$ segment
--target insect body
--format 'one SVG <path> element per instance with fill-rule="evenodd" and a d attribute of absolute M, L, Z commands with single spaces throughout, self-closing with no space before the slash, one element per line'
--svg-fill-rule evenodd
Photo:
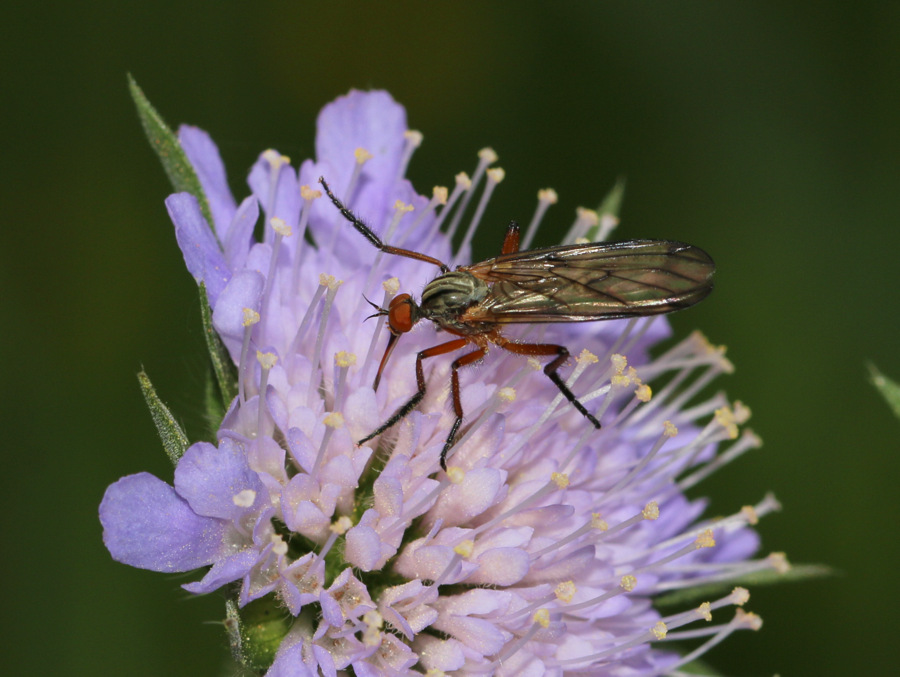
<path fill-rule="evenodd" d="M 399 336 L 411 330 L 418 321 L 426 318 L 457 338 L 418 352 L 416 363 L 417 392 L 382 425 L 358 443 L 362 444 L 392 427 L 418 405 L 426 393 L 423 360 L 474 345 L 475 349 L 456 359 L 451 366 L 451 391 L 456 418 L 441 453 L 440 464 L 446 471 L 446 455 L 452 445 L 463 419 L 458 370 L 483 358 L 491 344 L 513 353 L 537 357 L 552 357 L 543 370 L 569 402 L 598 429 L 601 423 L 582 405 L 557 373 L 570 354 L 563 345 L 515 342 L 503 336 L 501 329 L 504 324 L 592 321 L 667 313 L 694 305 L 711 292 L 714 262 L 702 249 L 684 243 L 660 240 L 634 240 L 621 242 L 580 244 L 519 251 L 519 226 L 513 221 L 508 227 L 500 256 L 451 271 L 445 263 L 424 254 L 386 245 L 332 193 L 324 179 L 319 179 L 327 194 L 344 217 L 380 251 L 438 265 L 442 273 L 425 286 L 419 304 L 407 293 L 396 296 L 386 309 L 378 308 L 377 315 L 386 315 L 391 335 L 373 385 L 377 389 L 382 373 Z"/>

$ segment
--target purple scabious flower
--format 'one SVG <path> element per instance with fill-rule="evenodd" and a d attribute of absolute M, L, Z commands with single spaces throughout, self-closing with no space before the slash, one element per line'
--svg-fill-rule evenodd
<path fill-rule="evenodd" d="M 199 594 L 223 588 L 240 611 L 256 599 L 274 600 L 288 619 L 268 667 L 268 675 L 407 675 L 455 672 L 508 675 L 670 675 L 737 629 L 759 627 L 758 617 L 741 611 L 747 591 L 727 585 L 745 574 L 785 566 L 782 556 L 751 559 L 759 544 L 751 525 L 778 506 L 772 497 L 715 520 L 701 518 L 706 502 L 685 497 L 688 488 L 760 442 L 750 431 L 738 432 L 750 412 L 721 394 L 698 400 L 707 383 L 732 368 L 720 350 L 695 333 L 653 359 L 648 350 L 671 333 L 664 317 L 582 324 L 522 326 L 510 336 L 558 343 L 578 354 L 566 383 L 604 424 L 596 431 L 558 392 L 535 360 L 494 350 L 481 365 L 461 371 L 461 398 L 466 419 L 443 472 L 438 460 L 454 416 L 449 403 L 450 359 L 426 361 L 427 394 L 417 409 L 375 440 L 356 446 L 416 392 L 415 353 L 442 341 L 433 325 L 422 323 L 399 343 L 376 392 L 372 385 L 388 335 L 381 321 L 362 322 L 371 311 L 367 297 L 385 307 L 400 289 L 419 292 L 437 273 L 429 263 L 383 254 L 370 245 L 317 190 L 319 176 L 386 242 L 456 264 L 469 262 L 469 244 L 492 192 L 504 176 L 491 149 L 484 149 L 473 175 L 457 174 L 454 189 L 435 188 L 431 198 L 419 195 L 404 174 L 422 135 L 407 128 L 405 111 L 386 92 L 352 92 L 325 107 L 319 116 L 315 158 L 296 165 L 274 150 L 263 152 L 249 174 L 250 195 L 238 203 L 232 196 L 217 149 L 206 132 L 182 126 L 178 139 L 200 181 L 213 222 L 209 225 L 196 196 L 174 193 L 166 202 L 188 270 L 206 289 L 215 328 L 237 368 L 237 393 L 218 429 L 216 444 L 197 442 L 178 459 L 172 486 L 145 472 L 123 478 L 109 487 L 100 507 L 105 543 L 116 561 L 155 571 L 181 572 L 210 567 L 184 589 Z M 616 219 L 581 209 L 566 239 L 603 239 Z M 690 609 L 655 605 L 664 595 L 713 585 L 726 591 Z M 545 189 L 523 241 L 525 248 L 556 194 Z M 721 624 L 710 623 L 714 610 L 738 606 Z M 671 640 L 694 640 L 693 649 L 670 650 Z M 243 661 L 259 665 L 245 645 L 236 649 Z M 473 195 L 477 205 L 468 223 L 462 218 Z M 463 244 L 454 252 L 450 241 L 461 230 Z"/>

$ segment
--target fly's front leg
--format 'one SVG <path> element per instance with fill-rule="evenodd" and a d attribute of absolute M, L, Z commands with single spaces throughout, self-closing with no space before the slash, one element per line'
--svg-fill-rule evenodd
<path fill-rule="evenodd" d="M 497 341 L 500 347 L 512 353 L 530 356 L 537 356 L 556 355 L 556 357 L 544 367 L 543 371 L 557 387 L 567 400 L 586 418 L 590 421 L 595 428 L 600 429 L 601 424 L 584 406 L 571 391 L 559 375 L 558 370 L 566 361 L 569 356 L 569 350 L 564 346 L 552 344 L 525 344 L 517 343 L 504 339 Z"/>
<path fill-rule="evenodd" d="M 451 387 L 454 409 L 456 417 L 441 453 L 440 458 L 440 464 L 442 469 L 446 471 L 446 457 L 449 450 L 453 445 L 455 437 L 462 422 L 463 417 L 458 370 L 461 366 L 465 366 L 473 363 L 483 358 L 487 351 L 485 348 L 480 348 L 472 352 L 462 356 L 453 362 L 451 366 L 452 371 L 451 378 Z"/>
<path fill-rule="evenodd" d="M 421 351 L 417 354 L 416 367 L 417 392 L 403 405 L 382 425 L 363 439 L 359 440 L 357 444 L 362 445 L 389 429 L 412 411 L 421 402 L 426 392 L 426 385 L 423 367 L 423 360 L 435 356 L 445 354 L 464 347 L 469 341 L 464 338 L 460 338 Z"/>
<path fill-rule="evenodd" d="M 438 266 L 444 273 L 449 272 L 449 267 L 441 261 L 424 254 L 384 244 L 380 238 L 335 195 L 324 178 L 320 176 L 319 181 L 329 198 L 345 219 L 351 223 L 371 244 L 384 253 L 401 256 L 427 262 Z"/>

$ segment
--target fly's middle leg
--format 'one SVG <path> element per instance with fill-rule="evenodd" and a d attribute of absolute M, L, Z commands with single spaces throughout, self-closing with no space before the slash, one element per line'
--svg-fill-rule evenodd
<path fill-rule="evenodd" d="M 558 373 L 558 369 L 564 364 L 570 355 L 568 349 L 564 346 L 552 344 L 534 344 L 516 343 L 501 337 L 495 337 L 495 342 L 502 348 L 512 353 L 534 357 L 553 355 L 557 356 L 543 368 L 544 373 L 557 387 L 563 395 L 595 428 L 600 429 L 601 425 L 598 419 L 591 414 L 568 387 Z"/>
<path fill-rule="evenodd" d="M 441 468 L 446 471 L 446 459 L 448 451 L 453 445 L 457 433 L 463 419 L 463 411 L 462 407 L 458 371 L 459 368 L 473 363 L 483 358 L 487 351 L 482 347 L 472 352 L 462 356 L 453 362 L 451 366 L 452 371 L 451 378 L 451 388 L 454 410 L 456 417 L 441 453 L 440 460 Z"/>

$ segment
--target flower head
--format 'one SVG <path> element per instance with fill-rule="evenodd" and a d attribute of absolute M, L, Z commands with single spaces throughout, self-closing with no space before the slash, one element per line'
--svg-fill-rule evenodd
<path fill-rule="evenodd" d="M 404 174 L 422 135 L 408 130 L 404 110 L 384 92 L 353 92 L 325 107 L 319 118 L 315 158 L 295 166 L 277 151 L 264 151 L 249 173 L 250 195 L 238 204 L 231 195 L 216 147 L 202 130 L 183 126 L 178 139 L 200 180 L 214 223 L 209 227 L 196 196 L 178 192 L 166 202 L 188 270 L 206 288 L 215 328 L 237 368 L 237 393 L 219 427 L 216 443 L 192 444 L 177 463 L 173 487 L 147 473 L 125 477 L 109 487 L 99 510 L 106 544 L 115 559 L 140 568 L 175 572 L 210 566 L 202 578 L 183 587 L 198 594 L 231 585 L 238 608 L 260 599 L 275 600 L 291 618 L 268 675 L 336 674 L 349 666 L 360 675 L 461 672 L 508 674 L 658 674 L 671 671 L 735 629 L 758 623 L 751 614 L 681 635 L 709 639 L 686 657 L 661 648 L 683 625 L 710 620 L 716 608 L 745 603 L 740 588 L 690 610 L 665 615 L 652 604 L 661 594 L 729 580 L 774 562 L 749 560 L 759 542 L 749 525 L 777 505 L 773 498 L 715 521 L 701 521 L 704 502 L 686 498 L 685 491 L 724 463 L 759 444 L 753 433 L 738 431 L 750 412 L 720 395 L 695 403 L 694 398 L 712 378 L 731 369 L 723 353 L 695 333 L 652 360 L 647 350 L 670 333 L 664 317 L 522 328 L 517 337 L 558 343 L 578 354 L 566 383 L 604 426 L 597 431 L 561 396 L 534 358 L 494 351 L 477 367 L 460 370 L 460 399 L 466 418 L 443 471 L 438 460 L 454 419 L 448 358 L 425 361 L 426 397 L 390 430 L 358 446 L 416 392 L 416 353 L 444 341 L 431 324 L 422 323 L 402 341 L 387 365 L 377 391 L 372 388 L 388 333 L 381 318 L 365 323 L 371 298 L 384 308 L 401 289 L 417 294 L 438 272 L 432 264 L 377 251 L 322 195 L 316 180 L 323 175 L 339 196 L 384 242 L 456 264 L 468 262 L 470 240 L 492 190 L 504 178 L 492 150 L 484 150 L 473 176 L 458 175 L 453 189 L 436 188 L 430 198 L 419 195 Z M 614 224 L 586 210 L 579 213 L 569 241 Z M 528 240 L 556 193 L 542 190 Z M 481 182 L 485 184 L 469 224 L 461 218 Z M 463 245 L 454 252 L 450 238 L 461 228 Z M 261 211 L 262 237 L 254 237 Z"/>

